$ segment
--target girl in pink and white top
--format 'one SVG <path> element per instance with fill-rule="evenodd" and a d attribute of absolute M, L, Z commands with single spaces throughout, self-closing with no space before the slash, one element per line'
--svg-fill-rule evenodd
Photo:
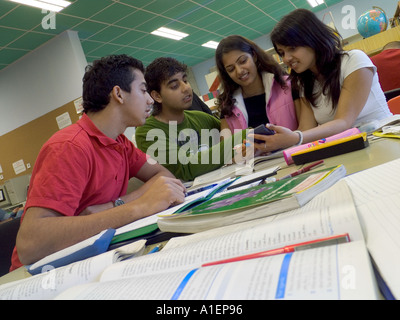
<path fill-rule="evenodd" d="M 375 120 L 380 120 L 391 116 L 384 94 L 380 86 L 376 68 L 366 54 L 360 50 L 343 51 L 340 38 L 331 28 L 326 25 L 313 13 L 305 9 L 296 9 L 286 16 L 277 24 L 271 34 L 271 39 L 275 49 L 282 58 L 285 64 L 291 69 L 290 78 L 293 87 L 298 90 L 300 96 L 299 127 L 301 131 L 293 132 L 291 128 L 268 125 L 277 133 L 273 136 L 256 136 L 254 137 L 266 143 L 256 144 L 256 148 L 267 151 L 288 147 L 295 144 L 311 142 L 330 136 Z"/>
<path fill-rule="evenodd" d="M 284 126 L 294 130 L 298 128 L 297 119 L 292 94 L 290 82 L 282 67 L 269 55 L 252 41 L 238 35 L 225 37 L 219 44 L 216 51 L 216 64 L 218 69 L 222 87 L 222 91 L 217 100 L 217 104 L 221 113 L 221 129 L 229 128 L 232 133 L 236 129 L 254 128 L 262 124 L 272 123 L 280 126 Z"/>

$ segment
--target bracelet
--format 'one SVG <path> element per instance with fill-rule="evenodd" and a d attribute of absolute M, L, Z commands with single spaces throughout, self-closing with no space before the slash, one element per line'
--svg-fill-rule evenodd
<path fill-rule="evenodd" d="M 303 133 L 301 131 L 297 130 L 294 130 L 296 131 L 292 131 L 298 134 L 299 135 L 299 139 L 298 143 L 293 146 L 298 146 L 302 144 L 303 142 Z"/>

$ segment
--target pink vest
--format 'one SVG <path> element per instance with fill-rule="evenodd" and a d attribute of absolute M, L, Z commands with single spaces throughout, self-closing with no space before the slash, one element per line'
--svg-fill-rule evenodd
<path fill-rule="evenodd" d="M 266 103 L 266 113 L 270 123 L 288 128 L 295 131 L 298 127 L 298 124 L 291 91 L 291 85 L 290 81 L 287 81 L 287 89 L 282 89 L 279 83 L 272 79 L 272 84 L 269 90 L 265 87 L 266 93 L 270 92 L 268 101 Z M 232 110 L 233 114 L 229 117 L 225 117 L 231 131 L 233 133 L 235 129 L 248 129 L 248 124 L 242 110 L 246 106 L 239 107 L 235 105 Z"/>

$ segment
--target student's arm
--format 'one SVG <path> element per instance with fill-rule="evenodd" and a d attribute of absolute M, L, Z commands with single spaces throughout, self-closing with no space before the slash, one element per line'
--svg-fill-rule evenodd
<path fill-rule="evenodd" d="M 295 103 L 296 111 L 298 119 L 299 127 L 298 125 L 298 130 L 303 131 L 316 127 L 318 125 L 316 120 L 315 119 L 313 111 L 309 102 L 304 98 L 299 98 Z"/>
<path fill-rule="evenodd" d="M 159 177 L 165 177 L 176 178 L 171 172 L 161 165 L 157 163 L 153 164 L 146 162 L 141 168 L 138 172 L 135 177 L 145 183 L 136 190 L 132 191 L 132 192 L 120 197 L 125 203 L 135 200 L 142 196 Z M 84 210 L 80 215 L 87 215 L 102 211 L 108 209 L 113 208 L 113 202 L 107 202 L 107 203 L 95 205 L 89 207 Z"/>
<path fill-rule="evenodd" d="M 232 148 L 239 143 L 240 145 L 245 137 L 245 129 L 228 137 L 206 150 L 199 152 L 188 157 L 184 156 L 179 160 L 179 155 L 184 147 L 183 145 L 177 152 L 176 149 L 172 152 L 178 154 L 178 161 L 173 164 L 169 163 L 164 166 L 172 172 L 173 172 L 175 176 L 184 181 L 191 181 L 198 176 L 217 169 L 226 164 L 233 164 L 235 153 Z M 181 160 L 184 159 L 184 164 Z"/>
<path fill-rule="evenodd" d="M 104 210 L 91 215 L 69 216 L 65 216 L 53 210 L 40 207 L 30 207 L 26 212 L 18 234 L 16 244 L 18 253 L 20 260 L 23 264 L 31 264 L 50 254 L 65 248 L 90 237 L 108 228 L 118 228 L 131 222 L 156 213 L 161 211 L 176 203 L 182 203 L 184 200 L 184 187 L 180 181 L 172 177 L 159 176 L 153 182 L 144 192 L 140 197 L 121 206 Z"/>
<path fill-rule="evenodd" d="M 299 129 L 303 134 L 303 142 L 307 143 L 339 133 L 353 127 L 356 120 L 366 103 L 372 86 L 373 72 L 372 68 L 362 68 L 353 72 L 345 78 L 341 91 L 337 108 L 337 111 L 333 120 L 321 125 L 313 124 L 314 118 L 310 113 L 311 107 L 306 108 L 306 104 L 303 104 L 300 112 L 300 119 Z M 269 127 L 277 132 L 272 136 L 266 136 L 256 135 L 255 138 L 264 140 L 266 144 L 256 144 L 256 148 L 266 152 L 289 147 L 295 144 L 299 141 L 299 135 L 296 133 L 286 128 L 272 125 Z"/>
<path fill-rule="evenodd" d="M 336 113 L 334 120 L 328 122 L 319 126 L 303 132 L 304 142 L 310 142 L 339 133 L 350 128 L 352 128 L 358 116 L 365 105 L 371 90 L 373 75 L 373 70 L 370 68 L 363 68 L 355 71 L 345 78 L 342 86 Z"/>
<path fill-rule="evenodd" d="M 220 128 L 221 134 L 220 139 L 222 140 L 231 136 L 232 134 L 232 133 L 228 124 L 225 118 L 224 118 L 220 120 Z"/>

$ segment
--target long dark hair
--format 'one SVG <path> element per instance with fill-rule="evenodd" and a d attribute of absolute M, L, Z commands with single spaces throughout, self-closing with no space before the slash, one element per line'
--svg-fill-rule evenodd
<path fill-rule="evenodd" d="M 344 53 L 342 47 L 341 37 L 330 27 L 326 25 L 311 11 L 304 9 L 296 9 L 281 19 L 274 28 L 271 34 L 271 40 L 276 51 L 278 45 L 293 47 L 310 47 L 315 51 L 316 63 L 316 67 L 320 74 L 324 78 L 323 89 L 323 93 L 331 98 L 333 109 L 336 108 L 339 98 L 341 89 L 340 84 L 340 76 L 341 58 Z M 292 85 L 295 89 L 303 88 L 306 99 L 314 106 L 317 97 L 313 95 L 315 76 L 310 70 L 308 70 L 299 74 L 292 70 L 290 74 Z"/>
<path fill-rule="evenodd" d="M 234 103 L 233 95 L 234 91 L 238 89 L 239 85 L 233 81 L 226 71 L 222 59 L 223 55 L 228 53 L 234 50 L 238 50 L 250 54 L 251 56 L 256 55 L 256 64 L 258 72 L 261 74 L 262 71 L 268 72 L 273 74 L 276 81 L 280 84 L 283 89 L 288 88 L 283 77 L 286 74 L 279 64 L 268 54 L 256 44 L 250 40 L 238 35 L 232 35 L 223 39 L 219 44 L 216 50 L 216 64 L 221 82 L 222 86 L 222 91 L 219 95 L 216 103 L 221 113 L 221 116 L 231 116 Z"/>

